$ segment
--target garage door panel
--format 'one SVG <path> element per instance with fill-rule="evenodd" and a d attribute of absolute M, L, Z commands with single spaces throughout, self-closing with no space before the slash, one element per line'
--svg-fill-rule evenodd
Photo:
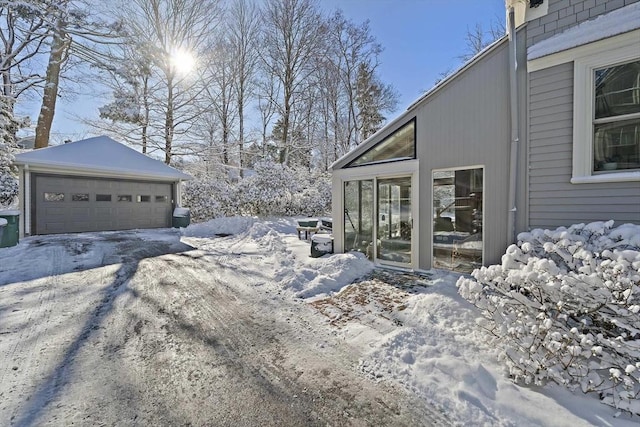
<path fill-rule="evenodd" d="M 67 177 L 35 174 L 33 182 L 34 188 L 34 226 L 35 234 L 47 234 L 75 232 L 168 227 L 171 223 L 171 204 L 172 184 L 136 181 L 114 180 L 79 177 Z M 64 200 L 56 202 L 44 202 L 44 192 L 55 193 L 64 193 Z M 96 201 L 96 195 L 109 195 L 112 201 Z M 118 195 L 131 196 L 132 201 L 118 202 Z M 166 196 L 166 201 L 161 198 L 157 201 L 156 196 Z M 74 194 L 82 195 L 72 201 Z M 139 195 L 147 196 L 137 202 Z"/>
<path fill-rule="evenodd" d="M 71 220 L 76 221 L 87 221 L 91 214 L 91 209 L 88 207 L 71 207 L 69 210 L 70 218 Z"/>
<path fill-rule="evenodd" d="M 100 221 L 108 221 L 112 217 L 113 213 L 111 208 L 95 208 L 95 212 L 94 216 L 97 222 Z"/>

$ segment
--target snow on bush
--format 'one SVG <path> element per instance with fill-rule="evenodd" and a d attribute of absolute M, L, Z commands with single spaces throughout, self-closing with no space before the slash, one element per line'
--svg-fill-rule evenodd
<path fill-rule="evenodd" d="M 15 175 L 12 164 L 14 159 L 12 151 L 15 149 L 15 133 L 22 124 L 13 117 L 13 103 L 15 102 L 12 98 L 4 96 L 0 96 L 0 206 L 8 206 L 13 203 L 18 194 L 18 180 Z"/>
<path fill-rule="evenodd" d="M 289 208 L 292 204 L 294 194 L 303 190 L 302 184 L 297 178 L 293 170 L 281 164 L 270 161 L 260 161 L 255 166 L 255 173 L 239 182 L 237 190 L 240 206 L 240 213 L 246 215 L 275 215 L 279 214 L 290 215 Z"/>
<path fill-rule="evenodd" d="M 292 168 L 270 161 L 263 161 L 256 164 L 254 172 L 237 183 L 231 183 L 223 179 L 197 178 L 185 184 L 183 191 L 183 205 L 190 208 L 193 221 L 200 222 L 222 216 L 245 215 L 276 216 L 311 215 L 325 215 L 331 208 L 331 187 L 330 176 L 325 173 L 311 173 L 305 170 Z"/>
<path fill-rule="evenodd" d="M 194 222 L 202 222 L 219 217 L 232 215 L 235 211 L 235 207 L 233 189 L 228 183 L 223 180 L 202 179 L 185 182 L 183 189 L 182 200 L 183 205 L 190 208 L 191 218 Z"/>
<path fill-rule="evenodd" d="M 474 270 L 471 278 L 461 277 L 457 283 L 459 294 L 481 310 L 484 317 L 479 323 L 500 338 L 503 345 L 501 356 L 514 380 L 541 385 L 550 380 L 573 389 L 579 388 L 584 392 L 598 392 L 605 403 L 640 415 L 640 226 L 628 224 L 613 228 L 613 221 L 574 225 L 551 230 L 536 229 L 518 236 L 518 243 L 510 246 L 502 258 L 502 264 Z"/>

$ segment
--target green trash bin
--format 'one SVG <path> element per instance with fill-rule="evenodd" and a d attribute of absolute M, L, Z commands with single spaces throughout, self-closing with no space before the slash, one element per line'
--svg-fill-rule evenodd
<path fill-rule="evenodd" d="M 0 218 L 0 241 L 2 238 L 4 229 L 7 224 L 7 223 L 6 219 L 2 218 Z"/>
<path fill-rule="evenodd" d="M 190 223 L 190 210 L 187 208 L 176 207 L 173 212 L 172 223 L 172 227 L 177 228 L 186 228 Z"/>
<path fill-rule="evenodd" d="M 4 228 L 0 234 L 0 248 L 15 246 L 19 241 L 19 219 L 20 211 L 0 211 L 0 218 L 6 220 L 7 223 Z"/>

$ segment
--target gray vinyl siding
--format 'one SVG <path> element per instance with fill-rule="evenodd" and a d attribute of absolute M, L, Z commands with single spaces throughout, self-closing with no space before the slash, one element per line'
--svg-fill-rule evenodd
<path fill-rule="evenodd" d="M 420 162 L 419 186 L 420 190 L 419 210 L 421 223 L 420 234 L 420 268 L 431 268 L 432 216 L 432 174 L 433 170 L 460 168 L 482 165 L 484 169 L 484 190 L 483 219 L 484 265 L 498 263 L 509 242 L 507 229 L 508 213 L 510 146 L 511 142 L 508 46 L 507 42 L 452 81 L 438 93 L 416 108 L 417 138 L 417 157 Z M 521 229 L 525 219 L 525 182 L 523 178 L 519 183 L 519 213 L 522 219 L 517 227 Z M 526 85 L 522 83 L 520 96 L 521 104 L 521 121 L 526 120 Z M 522 124 L 520 148 L 522 154 L 521 167 L 526 159 L 526 144 L 525 129 Z M 520 74 L 523 83 L 526 81 L 526 71 L 522 70 Z M 523 36 L 520 45 L 523 52 L 525 40 Z"/>
<path fill-rule="evenodd" d="M 585 222 L 614 220 L 618 223 L 640 223 L 640 182 L 577 184 L 571 184 L 573 145 L 573 62 L 529 73 L 530 111 L 529 134 L 529 228 L 552 228 Z"/>
<path fill-rule="evenodd" d="M 585 21 L 593 19 L 598 16 L 636 2 L 640 0 L 544 0 L 549 2 L 548 9 L 548 13 L 544 16 L 531 21 L 527 25 L 527 33 L 528 35 L 527 46 L 530 46 L 568 29 Z"/>

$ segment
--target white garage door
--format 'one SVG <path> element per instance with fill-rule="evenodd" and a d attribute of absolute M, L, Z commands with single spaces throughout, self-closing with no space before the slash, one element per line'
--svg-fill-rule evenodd
<path fill-rule="evenodd" d="M 32 223 L 34 234 L 46 234 L 133 229 L 138 228 L 159 228 L 171 226 L 172 200 L 172 183 L 122 180 L 37 174 L 34 176 L 32 198 Z"/>

